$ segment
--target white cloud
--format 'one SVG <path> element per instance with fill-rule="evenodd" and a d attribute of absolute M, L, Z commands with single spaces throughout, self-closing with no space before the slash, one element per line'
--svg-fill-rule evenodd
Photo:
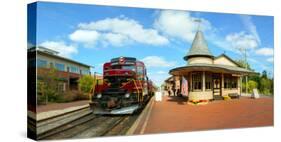
<path fill-rule="evenodd" d="M 257 32 L 255 24 L 253 22 L 251 17 L 247 15 L 241 15 L 240 17 L 242 21 L 242 22 L 246 28 L 255 38 L 260 45 L 261 43 L 261 42 L 258 32 Z"/>
<path fill-rule="evenodd" d="M 208 39 L 209 43 L 212 43 L 218 47 L 223 49 L 224 50 L 240 54 L 241 53 L 240 49 L 245 49 L 253 51 L 254 49 L 258 48 L 259 44 L 255 38 L 252 34 L 247 34 L 243 31 L 240 32 L 232 33 L 226 35 L 225 37 L 221 36 L 214 32 L 207 35 L 207 41 Z"/>
<path fill-rule="evenodd" d="M 241 53 L 240 49 L 246 49 L 252 51 L 253 51 L 259 47 L 260 45 L 261 47 L 261 41 L 255 25 L 252 20 L 250 16 L 241 15 L 240 18 L 242 22 L 246 29 L 246 31 L 242 31 L 234 33 L 227 34 L 225 37 L 223 37 L 214 32 L 211 32 L 211 34 L 207 35 L 207 39 L 217 46 L 225 50 L 227 50 L 236 53 Z M 213 29 L 215 29 L 214 26 Z"/>
<path fill-rule="evenodd" d="M 38 45 L 40 46 L 51 49 L 57 51 L 58 51 L 60 56 L 69 57 L 73 54 L 79 53 L 78 52 L 78 51 L 76 47 L 72 45 L 67 45 L 62 41 L 46 41 Z"/>
<path fill-rule="evenodd" d="M 198 27 L 198 23 L 194 22 L 196 21 L 194 20 L 199 18 L 192 17 L 188 12 L 171 10 L 164 10 L 160 12 L 157 18 L 154 23 L 154 27 L 158 30 L 166 35 L 173 37 L 182 39 L 188 42 L 192 42 L 193 39 Z M 209 30 L 211 29 L 211 25 L 210 22 L 204 19 L 200 18 L 201 22 L 200 27 L 203 31 L 205 30 Z"/>
<path fill-rule="evenodd" d="M 256 39 L 253 35 L 249 34 L 245 34 L 245 32 L 240 32 L 238 33 L 234 33 L 230 34 L 225 37 L 225 40 L 231 44 L 232 48 L 237 49 L 241 49 L 239 48 L 246 49 L 254 49 L 258 47 L 258 43 Z"/>
<path fill-rule="evenodd" d="M 147 67 L 172 67 L 176 65 L 176 63 L 172 61 L 167 61 L 163 58 L 158 56 L 148 56 L 142 59 L 143 63 L 144 62 Z"/>
<path fill-rule="evenodd" d="M 268 58 L 267 58 L 266 62 L 267 61 L 272 63 L 274 60 L 274 58 L 272 57 Z"/>
<path fill-rule="evenodd" d="M 102 35 L 104 36 L 103 37 L 105 41 L 105 43 L 109 43 L 114 46 L 121 46 L 130 40 L 129 39 L 127 36 L 121 34 L 107 33 Z"/>
<path fill-rule="evenodd" d="M 69 37 L 72 41 L 88 44 L 88 45 L 96 43 L 100 35 L 99 33 L 93 30 L 89 31 L 90 30 L 77 30 L 75 31 L 69 35 Z"/>
<path fill-rule="evenodd" d="M 123 16 L 124 17 L 112 18 L 107 18 L 103 20 L 91 22 L 89 23 L 81 23 L 77 26 L 80 30 L 91 31 L 95 31 L 99 33 L 100 34 L 104 34 L 104 41 L 103 42 L 107 41 L 114 45 L 121 45 L 128 40 L 144 44 L 157 45 L 161 45 L 168 44 L 169 40 L 165 37 L 159 34 L 157 30 L 150 28 L 145 28 L 135 20 L 127 18 Z M 114 38 L 109 40 L 108 36 L 110 36 Z"/>
<path fill-rule="evenodd" d="M 261 48 L 257 50 L 256 49 L 256 54 L 261 55 L 267 56 L 271 56 L 275 53 L 274 52 L 273 48 Z"/>

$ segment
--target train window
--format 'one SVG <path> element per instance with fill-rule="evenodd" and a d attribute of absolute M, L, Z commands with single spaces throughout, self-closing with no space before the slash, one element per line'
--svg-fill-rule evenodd
<path fill-rule="evenodd" d="M 139 66 L 137 68 L 137 74 L 139 75 L 143 75 L 143 67 Z"/>
<path fill-rule="evenodd" d="M 119 65 L 112 66 L 112 69 L 125 69 L 135 71 L 135 66 L 131 65 L 127 65 L 119 66 L 121 65 Z"/>
<path fill-rule="evenodd" d="M 137 68 L 137 72 L 138 78 L 139 80 L 143 80 L 144 76 L 143 77 L 144 71 L 142 66 L 138 66 Z"/>
<path fill-rule="evenodd" d="M 130 70 L 135 71 L 135 66 L 130 66 L 132 65 L 128 66 L 122 66 L 122 69 L 126 69 Z"/>
<path fill-rule="evenodd" d="M 112 69 L 121 69 L 121 66 L 119 65 L 114 65 L 116 66 L 112 66 Z"/>

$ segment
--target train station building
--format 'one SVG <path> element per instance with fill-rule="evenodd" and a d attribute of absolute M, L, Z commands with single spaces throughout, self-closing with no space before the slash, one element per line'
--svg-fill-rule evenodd
<path fill-rule="evenodd" d="M 181 90 L 183 85 L 175 85 L 177 84 L 181 84 L 185 82 L 187 91 L 184 95 L 188 96 L 189 101 L 203 101 L 207 100 L 222 99 L 225 95 L 234 96 L 240 96 L 242 88 L 242 77 L 251 74 L 255 74 L 255 72 L 243 68 L 233 60 L 225 54 L 222 54 L 216 57 L 210 52 L 202 31 L 198 30 L 192 43 L 190 50 L 184 58 L 186 62 L 185 66 L 175 68 L 170 70 L 169 72 L 173 77 L 176 90 Z"/>

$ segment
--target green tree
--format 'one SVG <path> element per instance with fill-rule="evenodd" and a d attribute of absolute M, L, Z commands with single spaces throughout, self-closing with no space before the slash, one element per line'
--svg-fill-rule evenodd
<path fill-rule="evenodd" d="M 260 93 L 266 95 L 273 95 L 274 90 L 273 79 L 274 78 L 270 79 L 268 76 L 268 74 L 266 70 L 265 69 L 262 73 L 258 75 L 254 75 L 248 76 L 248 85 L 247 83 L 248 88 L 249 89 L 247 89 L 249 93 L 252 93 L 253 86 L 256 86 Z M 240 67 L 245 68 L 247 67 L 247 69 L 254 71 L 250 66 L 249 62 L 245 63 L 245 60 L 236 60 Z M 242 79 L 243 82 L 242 87 L 242 91 L 245 92 L 245 75 Z M 254 81 L 256 83 L 254 83 L 250 81 Z"/>
<path fill-rule="evenodd" d="M 257 88 L 258 84 L 258 83 L 252 80 L 251 79 L 248 83 L 248 91 L 249 93 L 253 93 L 253 89 Z"/>
<path fill-rule="evenodd" d="M 86 93 L 90 93 L 91 90 L 94 82 L 94 78 L 90 75 L 84 75 L 84 76 L 80 78 L 78 82 L 79 82 L 79 88 L 80 88 L 82 92 Z"/>
<path fill-rule="evenodd" d="M 269 79 L 265 78 L 261 78 L 260 87 L 260 92 L 265 95 L 272 95 L 273 93 L 273 81 Z"/>
<path fill-rule="evenodd" d="M 268 79 L 266 70 L 265 69 L 262 73 L 261 79 L 262 78 Z"/>
<path fill-rule="evenodd" d="M 55 102 L 60 99 L 60 95 L 61 96 L 58 91 L 58 83 L 59 83 L 58 79 L 57 70 L 54 68 L 52 67 L 48 70 L 44 71 L 43 75 L 37 80 L 37 90 L 39 94 L 37 98 L 39 104 L 40 103 L 48 104 L 48 102 Z"/>

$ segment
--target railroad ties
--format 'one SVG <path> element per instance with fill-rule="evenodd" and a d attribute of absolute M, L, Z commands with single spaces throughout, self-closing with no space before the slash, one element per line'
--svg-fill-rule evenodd
<path fill-rule="evenodd" d="M 55 116 L 37 121 L 31 118 L 28 118 L 28 124 L 30 129 L 35 132 L 38 140 L 46 140 L 63 139 L 80 138 L 84 138 L 104 136 L 111 136 L 126 135 L 128 131 L 135 122 L 139 116 L 139 114 L 129 115 L 97 115 L 93 114 L 89 107 L 78 109 L 62 115 Z"/>

